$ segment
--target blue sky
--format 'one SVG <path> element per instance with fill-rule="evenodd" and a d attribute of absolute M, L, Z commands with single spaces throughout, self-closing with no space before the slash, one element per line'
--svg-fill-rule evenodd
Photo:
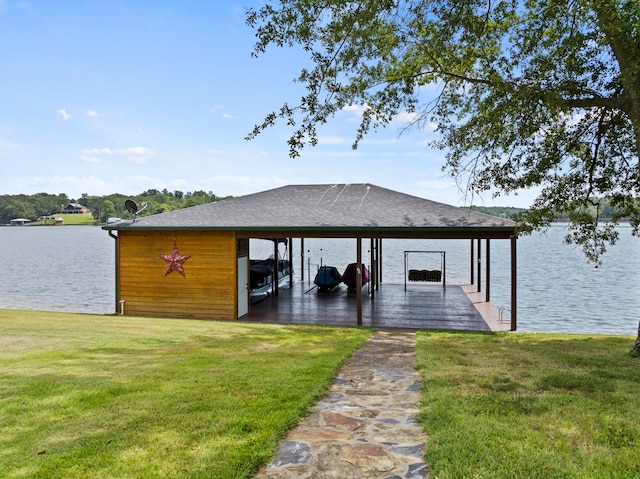
<path fill-rule="evenodd" d="M 368 183 L 451 204 L 466 204 L 454 182 L 443 175 L 444 153 L 427 146 L 434 134 L 416 131 L 399 135 L 406 122 L 401 117 L 390 127 L 369 136 L 355 152 L 351 148 L 360 116 L 357 107 L 342 112 L 320 131 L 320 145 L 304 148 L 301 158 L 289 159 L 286 141 L 291 130 L 282 123 L 249 142 L 243 138 L 265 115 L 287 101 L 295 104 L 301 90 L 293 81 L 304 59 L 297 51 L 272 49 L 257 59 L 250 57 L 255 33 L 245 25 L 245 10 L 253 1 L 167 0 L 0 0 L 0 63 L 2 70 L 0 77 L 0 194 L 66 193 L 74 199 L 81 195 L 136 194 L 151 188 L 184 191 L 206 190 L 219 195 L 242 195 L 288 184 L 313 183 Z M 473 201 L 477 204 L 527 206 L 533 195 L 493 199 L 488 195 Z"/>

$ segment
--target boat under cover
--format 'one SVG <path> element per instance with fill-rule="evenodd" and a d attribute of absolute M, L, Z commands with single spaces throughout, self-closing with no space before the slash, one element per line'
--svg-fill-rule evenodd
<path fill-rule="evenodd" d="M 348 293 L 355 292 L 356 288 L 357 274 L 357 263 L 350 263 L 346 268 L 342 276 L 342 281 L 347 285 L 348 289 Z M 364 264 L 361 264 L 362 280 L 362 287 L 370 281 L 370 276 L 369 271 Z"/>
<path fill-rule="evenodd" d="M 320 267 L 316 275 L 314 280 L 314 284 L 317 285 L 319 293 L 324 293 L 332 291 L 335 288 L 342 282 L 342 277 L 335 266 L 325 266 Z"/>

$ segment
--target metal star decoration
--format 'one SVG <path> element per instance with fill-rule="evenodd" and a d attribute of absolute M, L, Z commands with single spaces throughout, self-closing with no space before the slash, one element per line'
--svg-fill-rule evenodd
<path fill-rule="evenodd" d="M 165 275 L 166 276 L 172 272 L 176 271 L 184 277 L 185 275 L 183 264 L 185 262 L 192 256 L 190 255 L 180 255 L 175 241 L 173 247 L 171 254 L 165 255 L 159 255 L 167 264 Z"/>

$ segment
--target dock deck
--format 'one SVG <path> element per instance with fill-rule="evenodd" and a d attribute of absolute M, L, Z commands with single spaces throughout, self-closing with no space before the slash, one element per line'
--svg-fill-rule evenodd
<path fill-rule="evenodd" d="M 493 303 L 485 302 L 482 293 L 477 293 L 472 285 L 447 285 L 446 289 L 439 285 L 422 285 L 412 284 L 406 291 L 403 284 L 382 283 L 372 299 L 368 296 L 368 287 L 363 288 L 362 310 L 363 326 L 381 329 L 391 328 L 406 329 L 429 329 L 471 331 L 509 331 L 510 321 L 499 321 L 500 312 Z M 355 295 L 347 295 L 347 288 L 343 285 L 329 294 L 318 294 L 316 288 L 306 293 L 311 286 L 306 282 L 296 282 L 291 289 L 280 290 L 277 297 L 270 297 L 264 301 L 251 305 L 249 314 L 242 320 L 288 324 L 303 324 L 353 326 L 357 326 L 357 304 Z"/>

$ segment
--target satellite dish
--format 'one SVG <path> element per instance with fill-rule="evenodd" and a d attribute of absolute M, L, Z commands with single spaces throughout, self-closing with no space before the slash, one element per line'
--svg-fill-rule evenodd
<path fill-rule="evenodd" d="M 147 207 L 147 203 L 143 201 L 141 209 L 139 208 L 135 201 L 131 199 L 127 199 L 125 202 L 125 207 L 129 213 L 133 215 L 134 219 L 135 223 L 136 215 Z"/>
<path fill-rule="evenodd" d="M 138 207 L 135 201 L 131 199 L 127 199 L 125 202 L 125 207 L 129 213 L 130 213 L 135 216 L 136 215 L 138 211 Z"/>

